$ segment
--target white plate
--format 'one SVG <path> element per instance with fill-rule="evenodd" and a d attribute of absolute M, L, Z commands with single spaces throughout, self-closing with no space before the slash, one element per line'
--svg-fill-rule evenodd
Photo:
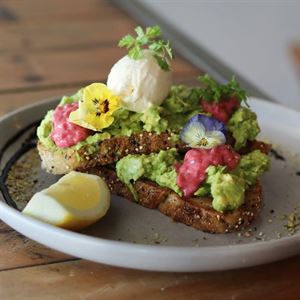
<path fill-rule="evenodd" d="M 107 216 L 99 222 L 81 233 L 77 233 L 62 229 L 43 223 L 21 214 L 18 210 L 8 206 L 0 194 L 0 218 L 16 230 L 30 238 L 54 249 L 79 257 L 101 263 L 117 266 L 147 270 L 168 271 L 203 271 L 222 270 L 257 265 L 285 258 L 300 253 L 300 233 L 289 236 L 284 226 L 287 221 L 280 218 L 285 214 L 291 214 L 300 202 L 299 196 L 300 188 L 300 176 L 295 175 L 300 168 L 297 158 L 300 153 L 300 114 L 287 108 L 257 99 L 252 99 L 250 103 L 253 110 L 257 112 L 262 129 L 262 138 L 266 138 L 278 147 L 280 152 L 287 160 L 273 159 L 272 170 L 264 176 L 263 181 L 265 198 L 263 211 L 251 227 L 252 232 L 214 235 L 201 232 L 182 224 L 177 224 L 157 211 L 144 208 L 119 197 L 113 197 L 112 206 Z M 18 131 L 34 121 L 42 118 L 47 110 L 55 105 L 58 99 L 39 103 L 19 110 L 0 119 L 0 149 Z M 5 162 L 14 152 L 18 145 L 14 145 L 6 150 L 1 166 L 2 169 Z M 46 185 L 52 180 L 48 175 Z"/>

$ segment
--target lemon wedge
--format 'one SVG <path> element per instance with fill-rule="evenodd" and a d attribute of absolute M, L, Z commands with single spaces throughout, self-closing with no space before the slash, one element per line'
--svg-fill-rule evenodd
<path fill-rule="evenodd" d="M 72 230 L 80 230 L 96 222 L 106 214 L 110 205 L 110 192 L 105 182 L 98 176 L 73 171 L 62 177 L 59 181 L 47 188 L 35 194 L 24 208 L 23 213 L 53 225 Z"/>

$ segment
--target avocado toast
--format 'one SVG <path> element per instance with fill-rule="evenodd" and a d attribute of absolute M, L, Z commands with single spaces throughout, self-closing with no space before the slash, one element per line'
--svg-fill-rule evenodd
<path fill-rule="evenodd" d="M 38 129 L 38 148 L 42 161 L 42 166 L 49 172 L 56 174 L 65 174 L 72 170 L 95 174 L 104 178 L 112 192 L 149 208 L 157 209 L 174 220 L 207 232 L 220 233 L 235 231 L 246 227 L 255 219 L 262 205 L 262 190 L 259 179 L 269 166 L 268 152 L 271 146 L 255 140 L 260 130 L 255 113 L 248 107 L 247 97 L 234 78 L 225 85 L 218 85 L 208 74 L 199 78 L 202 83 L 200 87 L 171 86 L 171 70 L 170 61 L 173 57 L 169 42 L 157 39 L 160 33 L 159 26 L 145 28 L 136 28 L 137 38 L 127 35 L 120 41 L 119 45 L 128 49 L 129 53 L 114 65 L 108 77 L 107 86 L 102 83 L 94 83 L 82 89 L 72 96 L 63 98 L 55 110 L 48 112 Z"/>

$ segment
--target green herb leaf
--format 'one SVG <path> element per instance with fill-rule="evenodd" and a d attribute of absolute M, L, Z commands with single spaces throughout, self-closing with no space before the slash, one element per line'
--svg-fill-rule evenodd
<path fill-rule="evenodd" d="M 135 28 L 135 32 L 137 33 L 138 37 L 143 37 L 145 35 L 143 30 L 142 27 L 139 26 Z"/>
<path fill-rule="evenodd" d="M 157 26 L 148 27 L 144 30 L 139 26 L 134 29 L 138 37 L 134 38 L 133 36 L 129 35 L 124 36 L 119 42 L 118 45 L 120 47 L 125 47 L 128 51 L 128 56 L 135 60 L 140 59 L 144 57 L 142 50 L 148 48 L 151 52 L 153 56 L 156 60 L 158 64 L 163 70 L 168 71 L 170 70 L 168 59 L 173 59 L 173 52 L 169 42 L 164 40 L 159 39 L 160 34 L 161 36 L 161 31 L 160 27 L 156 25 Z"/>
<path fill-rule="evenodd" d="M 132 58 L 136 60 L 143 58 L 143 54 L 140 48 L 136 46 L 135 46 L 129 50 L 128 55 Z"/>
<path fill-rule="evenodd" d="M 229 98 L 233 96 L 235 96 L 241 103 L 243 100 L 248 107 L 247 99 L 247 96 L 245 91 L 241 89 L 239 85 L 234 76 L 232 78 L 227 84 L 223 85 L 217 83 L 212 77 L 207 74 L 203 76 L 198 77 L 198 80 L 202 82 L 206 87 L 201 89 L 200 90 L 200 97 L 209 102 L 218 102 L 223 99 Z"/>
<path fill-rule="evenodd" d="M 161 30 L 159 26 L 157 24 L 156 26 L 148 27 L 146 29 L 146 35 L 151 38 L 152 38 L 152 39 L 160 36 L 161 34 Z"/>
<path fill-rule="evenodd" d="M 162 70 L 169 71 L 170 69 L 170 67 L 167 61 L 163 56 L 157 55 L 155 53 L 154 57 L 156 60 L 159 66 L 160 66 Z"/>
<path fill-rule="evenodd" d="M 127 49 L 133 45 L 135 41 L 135 40 L 131 35 L 127 35 L 123 37 L 119 42 L 118 46 L 121 47 L 126 47 Z"/>

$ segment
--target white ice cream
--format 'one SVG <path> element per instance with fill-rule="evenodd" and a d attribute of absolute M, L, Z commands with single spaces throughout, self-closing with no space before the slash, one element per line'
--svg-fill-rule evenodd
<path fill-rule="evenodd" d="M 112 90 L 115 94 L 119 95 L 122 101 L 122 106 L 130 110 L 137 112 L 143 112 L 153 105 L 160 105 L 169 93 L 172 81 L 171 71 L 166 71 L 162 70 L 155 59 L 151 54 L 149 50 L 143 50 L 145 58 L 136 60 L 131 59 L 130 57 L 126 56 L 119 60 L 112 68 L 108 77 L 107 84 L 108 88 Z"/>

